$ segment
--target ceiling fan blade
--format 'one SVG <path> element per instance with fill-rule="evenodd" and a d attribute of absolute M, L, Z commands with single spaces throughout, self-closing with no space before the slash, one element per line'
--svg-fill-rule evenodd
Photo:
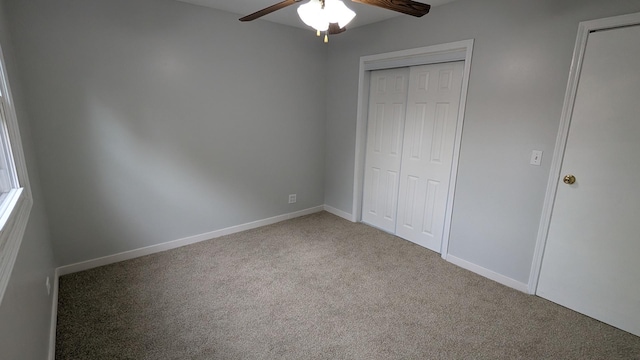
<path fill-rule="evenodd" d="M 263 16 L 271 13 L 301 1 L 303 0 L 285 0 L 281 2 L 268 7 L 246 16 L 239 19 L 241 21 L 251 21 L 259 18 Z"/>
<path fill-rule="evenodd" d="M 414 16 L 419 17 L 423 16 L 429 12 L 431 6 L 427 4 L 422 3 L 410 0 L 351 0 L 354 2 L 376 6 L 390 10 L 395 11 Z"/>
<path fill-rule="evenodd" d="M 333 35 L 342 33 L 342 32 L 346 31 L 346 27 L 340 28 L 341 27 L 337 24 L 339 23 L 330 23 L 327 32 L 329 35 Z"/>

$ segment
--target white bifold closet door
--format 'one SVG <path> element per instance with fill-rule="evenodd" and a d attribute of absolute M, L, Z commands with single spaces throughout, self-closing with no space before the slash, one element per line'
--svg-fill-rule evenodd
<path fill-rule="evenodd" d="M 398 194 L 406 108 L 409 72 L 409 68 L 398 68 L 396 69 L 374 71 L 371 75 L 366 148 L 364 189 L 362 221 L 366 223 L 391 233 L 395 233 Z"/>
<path fill-rule="evenodd" d="M 372 72 L 371 79 L 363 204 L 363 222 L 392 233 L 440 253 L 446 213 L 461 89 L 464 62 L 452 62 Z"/>

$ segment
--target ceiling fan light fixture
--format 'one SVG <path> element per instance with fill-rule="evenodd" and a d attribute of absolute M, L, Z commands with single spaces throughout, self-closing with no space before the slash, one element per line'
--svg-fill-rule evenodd
<path fill-rule="evenodd" d="M 326 18 L 326 13 L 325 13 L 320 0 L 311 0 L 306 3 L 299 6 L 297 10 L 299 16 L 302 21 L 307 25 L 319 31 L 325 31 L 329 28 L 329 23 Z"/>
<path fill-rule="evenodd" d="M 297 10 L 300 18 L 305 24 L 319 31 L 327 31 L 330 23 L 338 23 L 341 28 L 345 26 L 357 15 L 340 0 L 308 0 L 310 1 L 299 6 Z"/>
<path fill-rule="evenodd" d="M 351 22 L 356 15 L 356 13 L 350 9 L 345 5 L 343 1 L 339 0 L 325 0 L 325 12 L 327 12 L 328 23 L 338 23 L 341 28 L 345 27 L 349 22 Z"/>

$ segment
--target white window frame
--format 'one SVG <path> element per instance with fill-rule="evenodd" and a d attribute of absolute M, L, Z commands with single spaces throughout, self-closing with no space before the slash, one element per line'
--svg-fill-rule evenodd
<path fill-rule="evenodd" d="M 33 202 L 26 164 L 11 90 L 9 84 L 3 53 L 0 45 L 0 109 L 4 116 L 4 123 L 0 120 L 1 129 L 6 135 L 8 154 L 7 158 L 8 166 L 12 166 L 16 172 L 10 172 L 11 184 L 12 188 L 6 195 L 0 204 L 0 305 L 9 281 L 28 221 Z"/>

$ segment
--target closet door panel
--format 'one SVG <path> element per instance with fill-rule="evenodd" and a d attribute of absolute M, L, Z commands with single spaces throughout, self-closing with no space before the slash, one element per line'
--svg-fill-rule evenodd
<path fill-rule="evenodd" d="M 365 178 L 363 190 L 363 202 L 362 221 L 368 224 L 391 233 L 395 233 L 399 182 L 407 95 L 409 68 L 404 68 L 375 71 L 371 73 L 365 167 Z"/>
<path fill-rule="evenodd" d="M 402 156 L 400 164 L 399 193 L 397 220 L 395 233 L 399 236 L 440 253 L 441 248 L 451 172 L 464 62 L 447 63 L 418 66 L 410 68 L 407 109 Z"/>

